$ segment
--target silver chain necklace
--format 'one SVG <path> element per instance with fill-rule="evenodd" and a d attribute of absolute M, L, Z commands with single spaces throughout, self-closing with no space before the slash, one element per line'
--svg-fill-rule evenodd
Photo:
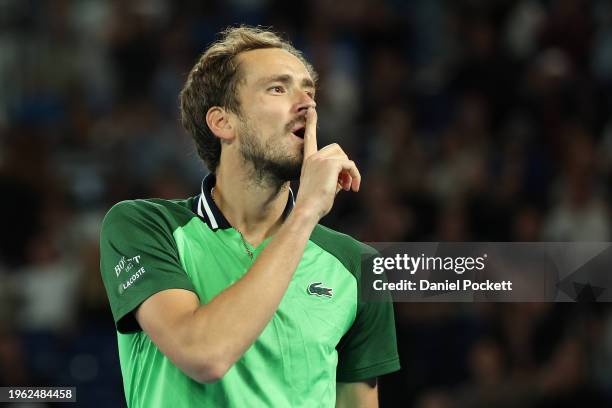
<path fill-rule="evenodd" d="M 249 247 L 247 242 L 244 237 L 244 236 L 241 231 L 234 227 L 234 228 L 239 234 L 241 238 L 242 243 L 247 254 L 251 260 L 252 260 L 254 256 L 253 252 Z M 214 193 L 215 187 L 212 187 L 211 192 L 211 197 L 218 209 L 219 207 L 214 197 Z"/>

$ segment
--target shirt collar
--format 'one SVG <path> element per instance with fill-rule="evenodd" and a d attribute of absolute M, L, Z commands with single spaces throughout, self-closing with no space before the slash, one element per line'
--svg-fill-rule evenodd
<path fill-rule="evenodd" d="M 199 218 L 207 224 L 211 230 L 215 231 L 218 229 L 227 229 L 232 227 L 220 210 L 212 198 L 211 190 L 216 185 L 216 178 L 214 174 L 210 172 L 203 180 L 201 184 L 201 192 L 194 202 L 193 212 L 197 214 Z M 295 204 L 293 191 L 289 187 L 289 194 L 287 203 L 283 213 L 283 220 L 287 217 L 293 208 Z"/>

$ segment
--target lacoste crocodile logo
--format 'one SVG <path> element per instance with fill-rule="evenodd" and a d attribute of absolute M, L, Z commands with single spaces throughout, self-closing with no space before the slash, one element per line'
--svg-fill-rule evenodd
<path fill-rule="evenodd" d="M 321 287 L 322 282 L 316 282 L 310 284 L 307 289 L 308 294 L 313 295 L 319 296 L 332 297 L 332 288 Z"/>

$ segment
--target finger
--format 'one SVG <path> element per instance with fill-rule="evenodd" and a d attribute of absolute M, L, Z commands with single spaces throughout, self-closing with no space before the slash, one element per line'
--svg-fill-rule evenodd
<path fill-rule="evenodd" d="M 338 194 L 340 190 L 349 191 L 351 187 L 352 179 L 352 177 L 347 173 L 349 172 L 342 171 L 339 176 L 338 178 L 336 190 L 336 194 Z"/>
<path fill-rule="evenodd" d="M 336 143 L 332 143 L 321 148 L 318 152 L 319 157 L 324 158 L 328 158 L 345 160 L 349 158 L 341 147 Z"/>
<path fill-rule="evenodd" d="M 322 154 L 324 152 L 327 154 L 329 154 L 344 153 L 343 149 L 340 147 L 338 143 L 332 143 L 323 147 L 319 150 Z"/>
<path fill-rule="evenodd" d="M 352 178 L 348 172 L 346 171 L 342 171 L 339 176 L 338 181 L 338 182 L 342 187 L 345 191 L 349 191 L 351 187 L 352 182 Z"/>
<path fill-rule="evenodd" d="M 339 173 L 338 177 L 336 191 L 336 195 L 341 190 L 349 191 L 351 186 L 352 180 L 352 178 L 348 172 L 344 170 L 343 170 Z"/>
<path fill-rule="evenodd" d="M 308 108 L 306 115 L 306 120 L 304 138 L 304 160 L 318 151 L 317 145 L 316 131 L 317 119 L 317 114 L 315 109 L 311 107 L 312 108 Z"/>
<path fill-rule="evenodd" d="M 355 163 L 351 160 L 342 160 L 338 162 L 341 168 L 340 169 L 339 174 L 342 172 L 347 172 L 351 178 L 351 182 L 350 187 L 355 192 L 359 191 L 360 186 L 361 182 L 361 176 L 359 171 Z"/>

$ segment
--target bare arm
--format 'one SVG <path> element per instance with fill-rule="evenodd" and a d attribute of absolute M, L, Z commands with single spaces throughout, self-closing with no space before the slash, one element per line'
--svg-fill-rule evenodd
<path fill-rule="evenodd" d="M 150 297 L 136 310 L 135 317 L 142 328 L 161 351 L 181 370 L 198 382 L 213 382 L 219 380 L 242 355 L 261 333 L 274 314 L 302 257 L 306 245 L 313 229 L 321 217 L 331 209 L 335 195 L 340 188 L 358 190 L 360 181 L 360 175 L 355 165 L 337 145 L 332 145 L 318 151 L 316 145 L 316 113 L 311 109 L 307 116 L 303 164 L 300 190 L 295 207 L 282 226 L 245 275 L 209 302 L 201 306 L 196 295 L 190 291 L 176 289 L 162 291 Z M 337 181 L 342 173 L 342 185 Z M 265 290 L 266 296 L 260 296 Z"/>
<path fill-rule="evenodd" d="M 378 389 L 375 381 L 374 380 L 372 384 L 367 382 L 345 383 L 337 383 L 336 396 L 336 408 L 378 408 Z"/>
<path fill-rule="evenodd" d="M 255 340 L 272 317 L 278 306 L 303 253 L 306 243 L 317 220 L 299 212 L 293 211 L 275 237 L 262 252 L 248 272 L 239 280 L 205 305 L 201 305 L 196 295 L 190 291 L 175 289 L 160 292 L 147 299 L 136 311 L 136 318 L 142 328 L 163 353 L 188 375 L 202 383 L 218 380 Z M 265 290 L 266 296 L 260 296 Z"/>

